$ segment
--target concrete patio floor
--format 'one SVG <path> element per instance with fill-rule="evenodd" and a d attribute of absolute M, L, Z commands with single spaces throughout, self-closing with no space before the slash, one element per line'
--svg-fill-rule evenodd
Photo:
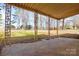
<path fill-rule="evenodd" d="M 66 38 L 57 38 L 48 40 L 43 39 L 40 41 L 35 42 L 31 43 L 23 43 L 13 44 L 10 46 L 8 45 L 3 48 L 2 51 L 1 55 L 6 56 L 47 56 L 60 55 L 79 55 L 78 51 L 79 53 L 79 47 L 78 49 L 79 45 L 79 40 L 78 39 Z"/>

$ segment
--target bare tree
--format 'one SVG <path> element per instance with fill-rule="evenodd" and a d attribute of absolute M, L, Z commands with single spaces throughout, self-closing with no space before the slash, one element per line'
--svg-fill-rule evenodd
<path fill-rule="evenodd" d="M 23 29 L 26 29 L 28 20 L 29 18 L 29 14 L 27 10 L 25 10 L 21 9 L 20 17 L 22 21 L 22 22 Z"/>
<path fill-rule="evenodd" d="M 42 25 L 43 27 L 42 20 L 42 15 L 40 15 L 40 28 L 42 31 Z"/>

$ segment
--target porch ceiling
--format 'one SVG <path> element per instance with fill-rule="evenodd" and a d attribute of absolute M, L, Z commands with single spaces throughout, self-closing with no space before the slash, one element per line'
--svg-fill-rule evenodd
<path fill-rule="evenodd" d="M 29 10 L 42 14 L 55 18 L 59 20 L 60 19 L 68 17 L 74 15 L 79 14 L 79 3 L 10 3 L 10 5 L 12 5 L 25 9 Z"/>

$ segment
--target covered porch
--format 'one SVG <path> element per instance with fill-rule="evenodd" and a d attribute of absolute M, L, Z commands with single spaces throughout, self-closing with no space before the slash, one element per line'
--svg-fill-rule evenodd
<path fill-rule="evenodd" d="M 75 28 L 77 27 L 76 25 L 71 27 L 72 28 L 67 27 L 66 29 L 65 27 L 65 23 L 64 25 L 66 18 L 73 16 L 74 15 L 75 15 L 79 14 L 79 4 L 56 4 L 50 3 L 52 4 L 46 3 L 47 4 L 40 3 L 36 4 L 30 3 L 15 3 L 11 4 L 5 4 L 5 31 L 4 29 L 5 34 L 3 39 L 1 39 L 1 47 L 4 47 L 2 48 L 1 49 L 1 55 L 79 55 L 79 46 L 78 48 L 79 44 L 78 45 L 79 41 L 79 36 L 78 38 L 79 34 L 79 29 Z M 31 23 L 35 24 L 32 26 L 34 27 L 33 30 L 31 30 L 25 29 L 27 30 L 21 29 L 15 30 L 11 28 L 11 6 L 15 6 L 19 8 L 21 8 L 25 10 L 29 10 L 33 12 L 33 17 L 34 15 L 33 22 Z M 33 33 L 28 35 L 30 36 L 18 36 L 19 34 L 16 35 L 14 34 L 16 36 L 12 36 L 15 31 L 15 33 L 17 32 L 21 34 L 22 34 L 23 32 L 27 34 L 29 33 Z M 41 15 L 44 15 L 46 21 L 44 22 L 46 23 L 40 23 L 45 21 L 43 21 L 42 20 L 39 24 L 39 22 L 40 18 L 41 20 Z M 54 18 L 56 20 L 54 24 L 56 24 L 54 27 L 52 24 L 53 19 L 51 18 Z M 45 28 L 41 26 L 45 25 Z M 22 15 L 26 15 L 24 14 L 20 15 L 22 16 L 23 17 Z M 61 24 L 62 26 L 59 25 Z M 40 26 L 42 27 L 39 27 Z"/>

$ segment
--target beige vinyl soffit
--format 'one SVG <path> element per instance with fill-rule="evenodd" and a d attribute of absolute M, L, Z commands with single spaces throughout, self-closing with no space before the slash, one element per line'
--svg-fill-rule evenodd
<path fill-rule="evenodd" d="M 36 12 L 40 14 L 41 14 L 54 18 L 59 19 L 57 20 L 68 17 L 78 14 L 79 14 L 79 3 L 10 3 L 10 5 L 13 5 L 17 7 L 25 9 Z"/>

